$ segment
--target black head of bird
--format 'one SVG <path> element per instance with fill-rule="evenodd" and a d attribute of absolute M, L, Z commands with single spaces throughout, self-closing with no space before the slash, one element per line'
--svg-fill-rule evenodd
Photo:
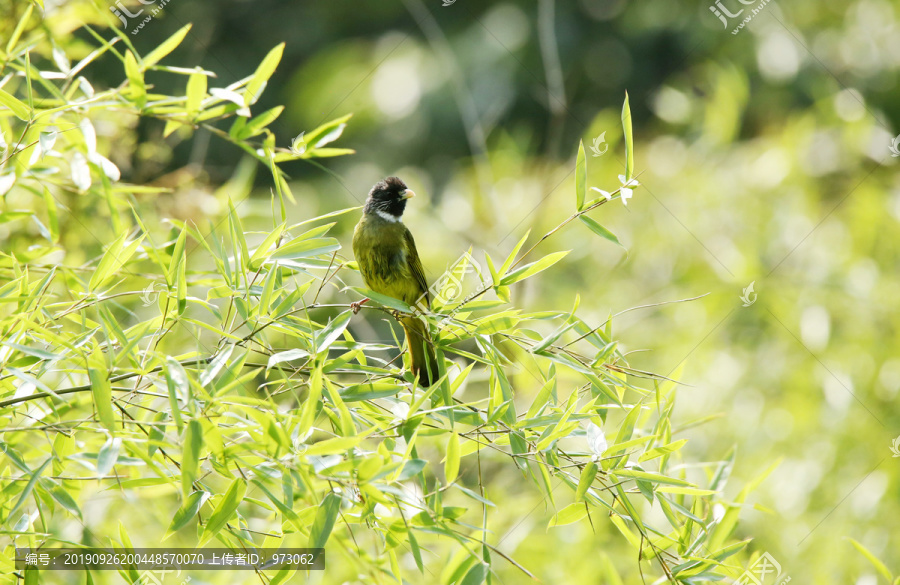
<path fill-rule="evenodd" d="M 397 177 L 389 177 L 373 185 L 368 195 L 364 209 L 364 213 L 374 213 L 389 221 L 398 221 L 404 212 L 407 200 L 416 194 L 407 187 L 403 181 Z"/>

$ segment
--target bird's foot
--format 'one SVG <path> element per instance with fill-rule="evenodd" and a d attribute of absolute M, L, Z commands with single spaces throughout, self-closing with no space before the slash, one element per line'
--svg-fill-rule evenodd
<path fill-rule="evenodd" d="M 371 299 L 365 298 L 360 301 L 350 303 L 350 307 L 354 314 L 358 314 L 362 305 Z"/>

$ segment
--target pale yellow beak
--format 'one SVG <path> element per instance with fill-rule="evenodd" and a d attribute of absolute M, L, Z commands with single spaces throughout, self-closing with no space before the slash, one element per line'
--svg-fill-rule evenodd
<path fill-rule="evenodd" d="M 415 192 L 414 191 L 410 189 L 406 189 L 401 195 L 402 200 L 403 199 L 409 199 L 416 196 Z"/>

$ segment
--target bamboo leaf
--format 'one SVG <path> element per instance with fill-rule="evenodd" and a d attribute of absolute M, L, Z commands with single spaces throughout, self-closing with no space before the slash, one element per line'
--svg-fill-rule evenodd
<path fill-rule="evenodd" d="M 554 252 L 537 261 L 530 263 L 511 272 L 502 278 L 499 284 L 503 286 L 509 285 L 534 275 L 550 267 L 567 255 L 569 251 Z"/>
<path fill-rule="evenodd" d="M 865 547 L 857 541 L 851 538 L 848 539 L 851 543 L 875 568 L 888 582 L 892 581 L 893 577 L 892 575 L 882 561 L 881 561 Z"/>
<path fill-rule="evenodd" d="M 188 115 L 193 116 L 200 111 L 202 100 L 206 97 L 207 91 L 207 77 L 201 73 L 194 73 L 189 76 L 186 89 L 186 108 Z"/>
<path fill-rule="evenodd" d="M 68 511 L 79 518 L 83 518 L 82 513 L 76 501 L 69 493 L 66 489 L 60 486 L 54 486 L 48 491 L 54 499 Z"/>
<path fill-rule="evenodd" d="M 125 51 L 124 65 L 126 76 L 129 81 L 129 90 L 128 94 L 130 99 L 142 107 L 146 99 L 146 88 L 143 74 L 134 55 L 131 50 Z"/>
<path fill-rule="evenodd" d="M 143 59 L 145 67 L 149 67 L 153 66 L 178 47 L 191 29 L 192 25 L 188 24 L 177 31 L 148 54 Z"/>
<path fill-rule="evenodd" d="M 625 142 L 626 152 L 626 169 L 625 176 L 626 182 L 630 181 L 633 177 L 634 161 L 632 130 L 632 121 L 628 95 L 626 91 L 622 114 L 623 134 Z"/>
<path fill-rule="evenodd" d="M 105 283 L 108 279 L 117 274 L 122 267 L 126 264 L 138 247 L 143 239 L 143 235 L 126 245 L 125 240 L 128 233 L 124 233 L 112 243 L 104 254 L 92 276 L 88 287 L 89 291 L 94 291 Z"/>
<path fill-rule="evenodd" d="M 477 563 L 468 571 L 464 578 L 460 581 L 460 585 L 479 585 L 485 581 L 489 572 L 489 567 L 483 563 Z"/>
<path fill-rule="evenodd" d="M 0 105 L 4 106 L 12 112 L 15 116 L 21 120 L 26 121 L 30 120 L 31 111 L 27 105 L 0 88 Z"/>
<path fill-rule="evenodd" d="M 235 347 L 235 344 L 227 344 L 223 350 L 218 353 L 214 359 L 209 364 L 201 376 L 199 381 L 201 386 L 205 387 L 209 385 L 226 364 L 232 353 Z"/>
<path fill-rule="evenodd" d="M 30 497 L 35 485 L 46 467 L 53 461 L 53 456 L 47 458 L 41 466 L 31 474 L 30 478 L 15 504 L 7 517 L 6 524 L 8 525 L 10 521 L 25 502 Z"/>
<path fill-rule="evenodd" d="M 576 200 L 576 206 L 578 210 L 583 209 L 586 196 L 587 186 L 587 178 L 585 154 L 583 141 L 579 141 L 579 145 L 576 162 L 575 178 Z"/>
<path fill-rule="evenodd" d="M 196 516 L 203 504 L 212 495 L 204 491 L 195 491 L 186 498 L 183 505 L 175 514 L 167 530 L 167 535 L 162 539 L 164 540 L 183 527 L 194 517 Z"/>
<path fill-rule="evenodd" d="M 586 215 L 580 215 L 579 220 L 583 222 L 588 228 L 596 234 L 624 248 L 621 243 L 615 235 L 592 218 Z"/>
<path fill-rule="evenodd" d="M 13 52 L 33 12 L 33 5 L 29 4 L 25 10 L 22 17 L 21 17 L 7 43 L 6 47 L 7 59 L 9 59 L 9 55 Z"/>
<path fill-rule="evenodd" d="M 246 87 L 244 94 L 244 104 L 248 106 L 254 104 L 263 90 L 268 80 L 274 72 L 281 60 L 285 44 L 282 42 L 271 50 L 259 65 Z"/>
<path fill-rule="evenodd" d="M 548 529 L 553 527 L 571 524 L 579 521 L 587 516 L 587 509 L 584 503 L 580 503 L 576 502 L 568 505 L 562 509 L 552 517 L 548 525 Z"/>
<path fill-rule="evenodd" d="M 617 469 L 613 472 L 615 476 L 632 478 L 633 479 L 646 481 L 652 483 L 678 486 L 683 487 L 697 487 L 688 482 L 683 480 L 649 472 L 623 468 L 624 469 Z"/>
<path fill-rule="evenodd" d="M 243 499 L 246 492 L 247 485 L 245 480 L 241 478 L 235 478 L 224 495 L 215 508 L 206 525 L 200 539 L 200 546 L 202 546 L 221 531 L 232 517 Z"/>
<path fill-rule="evenodd" d="M 310 534 L 308 548 L 323 548 L 327 542 L 332 531 L 340 508 L 341 497 L 330 491 L 323 499 L 318 508 L 315 520 L 310 530 Z"/>
<path fill-rule="evenodd" d="M 582 471 L 576 491 L 575 498 L 576 502 L 581 501 L 584 497 L 587 491 L 592 485 L 597 473 L 598 468 L 595 462 L 589 461 Z"/>
<path fill-rule="evenodd" d="M 506 259 L 497 273 L 501 279 L 503 277 L 513 264 L 518 253 L 530 235 L 530 228 L 517 243 Z M 495 278 L 495 283 L 499 280 Z"/>
<path fill-rule="evenodd" d="M 181 409 L 178 403 L 179 399 L 186 403 L 190 400 L 190 388 L 186 372 L 179 362 L 167 355 L 164 373 L 166 379 L 170 405 L 170 410 L 175 421 L 177 430 L 180 434 L 183 424 L 181 414 Z"/>
<path fill-rule="evenodd" d="M 315 350 L 318 355 L 327 351 L 330 346 L 341 336 L 349 323 L 352 313 L 349 309 L 340 314 L 315 335 Z"/>
<path fill-rule="evenodd" d="M 251 270 L 256 271 L 264 262 L 268 257 L 268 253 L 272 246 L 277 242 L 284 230 L 285 224 L 281 223 L 277 228 L 272 231 L 252 254 L 250 258 L 249 265 Z"/>
<path fill-rule="evenodd" d="M 308 358 L 311 354 L 309 352 L 301 349 L 295 349 L 273 354 L 268 360 L 266 368 L 267 370 L 281 363 L 295 360 Z"/>
<path fill-rule="evenodd" d="M 304 132 L 302 142 L 308 145 L 322 146 L 336 139 L 341 133 L 325 142 L 322 142 L 321 136 L 331 135 L 339 127 L 342 131 L 345 124 L 353 115 L 349 114 L 323 124 L 309 132 Z"/>
<path fill-rule="evenodd" d="M 339 250 L 341 247 L 337 239 L 328 237 L 329 238 L 317 238 L 300 240 L 298 238 L 281 246 L 269 256 L 269 261 L 284 260 L 292 260 L 317 256 L 330 253 Z"/>
<path fill-rule="evenodd" d="M 235 137 L 239 140 L 242 140 L 253 137 L 261 133 L 263 129 L 277 119 L 284 109 L 284 106 L 276 106 L 264 112 L 253 118 L 240 128 Z"/>
<path fill-rule="evenodd" d="M 448 485 L 453 483 L 457 479 L 460 463 L 460 441 L 458 433 L 452 432 L 448 443 L 444 471 L 445 469 L 445 478 Z"/>
<path fill-rule="evenodd" d="M 44 187 L 43 193 L 43 197 L 46 210 L 47 210 L 49 227 L 52 243 L 58 243 L 60 234 L 57 203 L 47 187 Z"/>
<path fill-rule="evenodd" d="M 122 441 L 122 439 L 110 437 L 99 451 L 97 459 L 97 475 L 103 476 L 109 473 L 117 462 Z"/>
<path fill-rule="evenodd" d="M 91 383 L 91 389 L 94 402 L 100 421 L 106 429 L 113 433 L 115 425 L 112 404 L 111 386 L 105 372 L 90 367 L 89 372 L 89 376 Z"/>
<path fill-rule="evenodd" d="M 680 450 L 687 442 L 687 439 L 683 439 L 650 450 L 640 456 L 639 462 L 643 462 L 649 460 Z"/>
<path fill-rule="evenodd" d="M 185 434 L 183 444 L 181 468 L 182 473 L 181 482 L 183 495 L 187 498 L 193 489 L 193 483 L 198 476 L 199 464 L 199 457 L 203 442 L 203 431 L 202 426 L 198 420 L 194 419 L 189 422 Z"/>

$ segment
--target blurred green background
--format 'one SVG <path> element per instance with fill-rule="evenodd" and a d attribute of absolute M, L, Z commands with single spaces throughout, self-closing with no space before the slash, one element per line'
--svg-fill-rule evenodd
<path fill-rule="evenodd" d="M 684 365 L 675 418 L 686 461 L 719 461 L 736 445 L 736 462 L 727 500 L 774 463 L 781 462 L 746 502 L 736 536 L 754 538 L 749 550 L 770 553 L 797 582 L 875 584 L 876 572 L 845 538 L 858 539 L 895 572 L 900 571 L 900 459 L 892 458 L 891 441 L 900 434 L 900 315 L 896 294 L 900 284 L 900 175 L 889 147 L 900 125 L 900 33 L 896 3 L 880 0 L 767 4 L 737 35 L 731 32 L 754 7 L 723 0 L 730 13 L 746 9 L 725 28 L 706 3 L 606 0 L 502 2 L 395 0 L 380 3 L 171 0 L 131 40 L 144 54 L 189 21 L 194 27 L 172 62 L 217 70 L 219 88 L 249 74 L 273 45 L 286 42 L 284 57 L 257 107 L 287 106 L 272 128 L 278 136 L 293 136 L 342 115 L 354 114 L 338 145 L 356 149 L 355 155 L 321 161 L 322 168 L 300 161 L 285 164 L 298 204 L 288 209 L 290 222 L 362 203 L 371 184 L 389 174 L 400 175 L 418 194 L 405 215 L 431 280 L 470 246 L 503 258 L 527 229 L 540 236 L 574 212 L 574 158 L 579 139 L 589 147 L 602 133 L 609 150 L 588 158 L 589 185 L 613 191 L 625 166 L 619 113 L 626 89 L 630 95 L 640 187 L 626 206 L 606 205 L 592 215 L 619 236 L 627 253 L 573 222 L 545 246 L 573 252 L 542 279 L 532 279 L 514 293 L 528 309 L 568 308 L 579 293 L 584 315 L 600 323 L 612 312 L 705 295 L 694 301 L 631 310 L 614 321 L 634 367 L 666 375 Z M 159 219 L 219 217 L 228 196 L 250 198 L 239 207 L 247 228 L 269 229 L 271 175 L 247 162 L 239 150 L 205 134 L 163 136 L 161 121 L 129 119 L 96 127 L 100 141 L 127 181 L 173 187 L 174 193 L 155 198 Z M 554 510 L 511 468 L 495 469 L 487 497 L 504 504 L 491 517 L 501 550 L 535 570 L 544 582 L 590 582 L 605 563 L 612 563 L 629 583 L 641 581 L 621 536 L 585 523 L 545 531 Z M 107 21 L 106 3 L 47 2 L 47 27 L 74 34 L 72 47 L 90 39 L 80 25 Z M 86 73 L 96 88 L 118 83 L 122 67 L 106 56 Z M 4 0 L 0 39 L 8 37 L 26 3 Z M 358 215 L 350 213 L 332 231 L 347 246 Z M 355 336 L 373 339 L 387 330 L 354 322 Z M 752 281 L 756 301 L 746 307 L 740 296 Z M 507 565 L 501 582 L 519 582 L 523 576 Z M 709 470 L 699 465 L 688 474 L 700 478 Z M 181 80 L 159 75 L 158 87 Z"/>

